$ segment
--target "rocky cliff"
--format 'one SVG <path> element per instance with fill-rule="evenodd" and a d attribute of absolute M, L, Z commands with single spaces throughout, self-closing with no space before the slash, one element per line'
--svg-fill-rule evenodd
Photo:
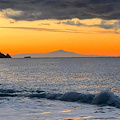
<path fill-rule="evenodd" d="M 11 56 L 9 54 L 5 55 L 4 54 L 0 52 L 0 58 L 11 58 Z"/>

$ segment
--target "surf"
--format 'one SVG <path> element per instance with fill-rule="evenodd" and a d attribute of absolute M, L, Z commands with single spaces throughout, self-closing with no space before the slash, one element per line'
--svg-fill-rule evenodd
<path fill-rule="evenodd" d="M 71 102 L 83 103 L 95 105 L 104 106 L 112 106 L 118 108 L 120 108 L 120 98 L 112 92 L 109 90 L 105 90 L 100 92 L 96 94 L 86 94 L 75 92 L 68 92 L 63 94 L 59 93 L 51 93 L 40 90 L 33 91 L 25 90 L 20 91 L 12 89 L 0 89 L 0 97 L 5 97 L 3 98 L 10 97 L 27 97 L 31 99 L 35 98 L 37 99 L 41 99 L 43 98 L 51 100 L 58 100 L 62 101 Z"/>

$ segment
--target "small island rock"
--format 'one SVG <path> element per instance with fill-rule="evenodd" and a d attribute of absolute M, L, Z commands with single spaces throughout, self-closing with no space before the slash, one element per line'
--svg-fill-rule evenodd
<path fill-rule="evenodd" d="M 12 58 L 9 54 L 5 55 L 4 54 L 0 52 L 0 58 Z"/>

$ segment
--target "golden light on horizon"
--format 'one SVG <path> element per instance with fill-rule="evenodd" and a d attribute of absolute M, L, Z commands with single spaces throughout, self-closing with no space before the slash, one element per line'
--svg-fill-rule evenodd
<path fill-rule="evenodd" d="M 89 55 L 92 54 L 97 55 L 118 56 L 120 55 L 120 40 L 119 42 L 120 37 L 119 34 L 115 34 L 113 29 L 105 29 L 94 26 L 93 27 L 85 26 L 70 25 L 64 24 L 55 24 L 61 21 L 55 20 L 50 20 L 32 21 L 26 22 L 28 21 L 14 21 L 10 19 L 2 18 L 1 22 L 2 24 L 0 28 L 0 34 L 1 32 L 0 39 L 0 44 L 1 52 L 12 54 L 10 55 L 25 53 L 44 53 L 54 51 L 61 49 L 81 54 Z M 91 19 L 89 20 L 81 20 L 80 22 L 87 25 L 100 23 L 102 21 L 99 19 Z M 77 24 L 78 19 L 72 19 L 73 22 L 74 20 Z M 64 21 L 60 22 L 63 23 L 63 22 Z"/>

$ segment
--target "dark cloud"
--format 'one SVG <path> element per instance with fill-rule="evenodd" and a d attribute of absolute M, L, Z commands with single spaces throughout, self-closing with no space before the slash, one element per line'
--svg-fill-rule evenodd
<path fill-rule="evenodd" d="M 107 23 L 107 21 L 103 20 L 103 22 L 102 20 L 100 24 L 96 24 L 88 26 L 89 27 L 95 27 L 93 26 L 102 28 L 107 29 L 114 29 L 115 33 L 118 34 L 119 34 L 118 30 L 120 29 L 120 20 L 118 20 L 112 23 Z"/>
<path fill-rule="evenodd" d="M 107 20 L 116 19 L 120 19 L 120 0 L 0 0 L 0 9 L 2 10 L 9 9 L 7 8 L 12 9 L 18 11 L 22 11 L 21 13 L 17 14 L 15 14 L 5 13 L 6 16 L 13 19 L 18 20 L 26 20 L 31 21 L 35 20 L 52 19 L 59 19 L 61 20 L 66 19 L 70 19 L 75 18 L 84 19 L 99 18 Z"/>
<path fill-rule="evenodd" d="M 114 29 L 115 33 L 118 34 L 120 33 L 116 32 L 120 29 L 120 20 L 116 20 L 116 21 L 112 23 L 108 23 L 106 20 L 102 20 L 101 23 L 97 24 L 88 25 L 80 22 L 80 21 L 67 20 L 67 21 L 56 22 L 56 24 L 61 24 L 72 25 L 77 26 L 90 27 L 97 27 L 107 29 Z"/>
<path fill-rule="evenodd" d="M 69 20 L 65 21 L 55 22 L 57 24 L 63 24 L 67 25 L 80 26 L 87 26 L 87 25 L 78 21 L 77 22 L 73 20 Z"/>
<path fill-rule="evenodd" d="M 81 26 L 85 26 L 85 24 L 81 23 L 78 21 L 76 22 L 72 20 L 68 20 L 66 21 L 56 22 L 56 24 L 63 24 L 70 25 Z"/>

